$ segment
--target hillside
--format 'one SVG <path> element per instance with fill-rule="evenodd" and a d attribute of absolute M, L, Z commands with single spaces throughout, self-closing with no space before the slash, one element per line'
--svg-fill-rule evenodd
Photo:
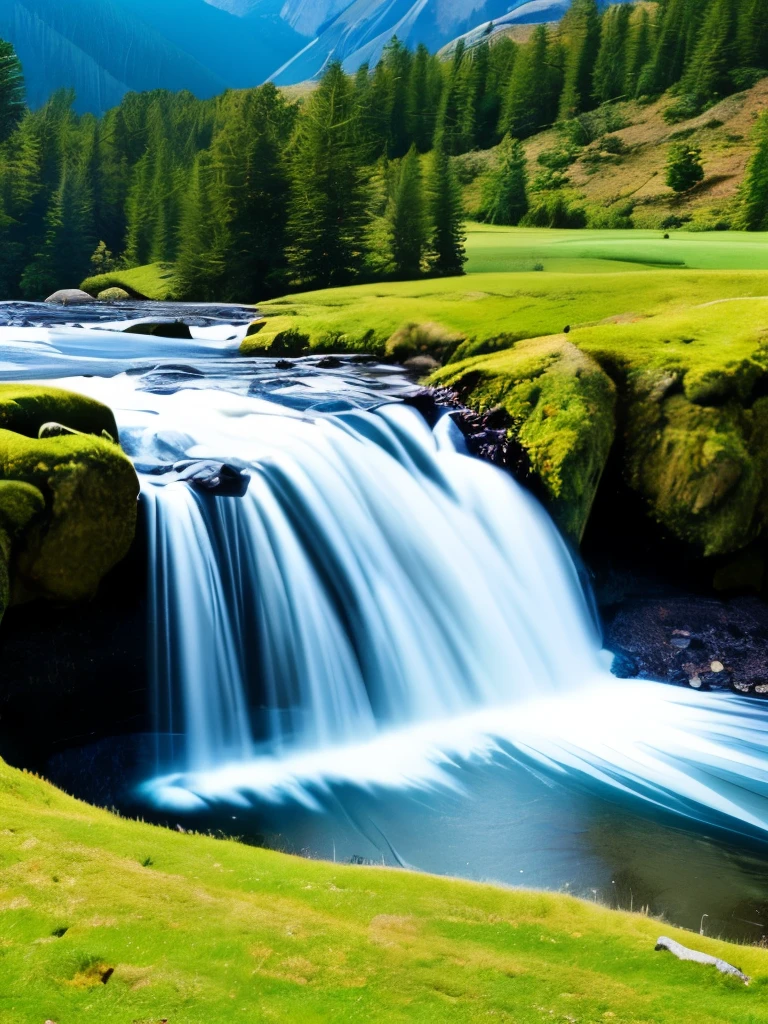
<path fill-rule="evenodd" d="M 660 1024 L 755 1024 L 767 1021 L 768 952 L 691 935 L 638 914 L 619 912 L 561 895 L 508 890 L 378 868 L 351 867 L 297 858 L 196 835 L 185 835 L 113 816 L 68 797 L 45 782 L 0 763 L 0 952 L 3 968 L 0 1016 L 5 1024 L 39 1024 L 43 1021 L 155 1022 L 161 1019 L 186 1024 L 229 1024 L 237 1020 L 324 1022 L 463 1022 L 482 1019 L 530 1024 L 544 1020 L 633 1022 L 641 1020 Z M 749 986 L 705 968 L 653 951 L 660 933 L 740 965 L 754 980 Z"/>
<path fill-rule="evenodd" d="M 692 119 L 669 125 L 663 115 L 675 100 L 669 94 L 648 105 L 632 102 L 616 103 L 610 110 L 615 127 L 584 147 L 573 147 L 573 162 L 563 170 L 568 177 L 562 194 L 587 210 L 590 227 L 613 227 L 605 218 L 630 210 L 633 225 L 639 228 L 671 228 L 684 226 L 696 229 L 720 229 L 737 225 L 738 193 L 748 161 L 754 151 L 753 128 L 760 114 L 768 108 L 768 77 L 749 90 L 730 96 Z M 678 197 L 665 183 L 665 169 L 669 146 L 682 140 L 701 148 L 705 179 L 699 186 Z M 465 201 L 470 217 L 478 215 L 486 172 L 496 165 L 496 149 L 457 157 L 457 167 L 465 185 Z M 529 181 L 535 184 L 536 176 L 544 172 L 540 157 L 568 150 L 569 143 L 556 128 L 529 138 L 525 144 Z"/>

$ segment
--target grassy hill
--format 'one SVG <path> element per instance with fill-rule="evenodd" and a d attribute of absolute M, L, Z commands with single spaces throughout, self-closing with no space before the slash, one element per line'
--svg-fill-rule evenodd
<path fill-rule="evenodd" d="M 0 963 L 2 967 L 0 1018 L 4 1024 L 89 1021 L 105 1024 L 230 1024 L 235 1021 L 316 1022 L 465 1022 L 487 1020 L 532 1024 L 548 1021 L 674 1024 L 754 1024 L 768 1021 L 768 951 L 753 947 L 737 947 L 677 930 L 641 915 L 615 911 L 560 895 L 503 889 L 385 869 L 353 867 L 300 859 L 206 837 L 180 834 L 120 818 L 71 799 L 44 781 L 0 764 Z M 754 979 L 749 988 L 708 968 L 680 962 L 653 947 L 660 933 L 740 965 Z"/>
<path fill-rule="evenodd" d="M 666 223 L 680 222 L 696 229 L 738 226 L 738 190 L 753 148 L 751 133 L 759 114 L 768 108 L 768 79 L 764 79 L 750 90 L 733 95 L 694 118 L 675 124 L 666 123 L 663 114 L 675 101 L 668 95 L 646 106 L 635 101 L 612 105 L 610 118 L 596 140 L 573 150 L 573 162 L 563 170 L 569 179 L 564 192 L 572 201 L 585 207 L 592 226 L 599 226 L 601 218 L 630 204 L 635 228 L 660 228 Z M 684 140 L 701 147 L 706 180 L 690 192 L 678 197 L 665 183 L 665 165 L 670 144 Z M 496 150 L 457 157 L 457 166 L 465 186 L 465 200 L 470 216 L 476 216 L 480 206 L 484 176 L 495 163 Z M 559 130 L 553 129 L 530 138 L 525 144 L 530 181 L 544 170 L 538 159 L 543 155 L 568 148 Z M 605 136 L 618 141 L 608 145 L 618 152 L 607 152 Z"/>

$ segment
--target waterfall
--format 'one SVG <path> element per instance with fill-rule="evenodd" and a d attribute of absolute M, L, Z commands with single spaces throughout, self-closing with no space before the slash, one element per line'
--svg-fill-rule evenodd
<path fill-rule="evenodd" d="M 172 428 L 185 438 L 185 455 L 232 458 L 250 477 L 242 498 L 215 497 L 144 477 L 152 566 L 153 653 L 160 733 L 183 733 L 184 742 L 144 791 L 162 807 L 192 808 L 220 801 L 297 798 L 311 805 L 314 791 L 336 780 L 384 786 L 449 784 L 445 766 L 457 758 L 512 756 L 541 770 L 583 780 L 693 818 L 748 830 L 768 827 L 768 719 L 754 702 L 613 678 L 570 554 L 542 507 L 505 473 L 468 456 L 449 416 L 432 430 L 414 409 L 398 403 L 315 416 L 216 390 L 184 391 L 159 399 L 143 394 L 134 412 L 144 419 L 138 426 L 122 411 L 121 430 L 140 462 Z"/>
<path fill-rule="evenodd" d="M 644 801 L 676 814 L 744 832 L 768 831 L 768 716 L 757 701 L 614 678 L 570 554 L 542 508 L 504 472 L 468 456 L 449 415 L 430 428 L 416 411 L 398 400 L 409 382 L 389 368 L 346 365 L 326 371 L 316 359 L 277 374 L 274 361 L 233 359 L 237 341 L 224 328 L 193 328 L 191 340 L 131 339 L 101 325 L 85 329 L 30 328 L 26 336 L 0 336 L 0 378 L 45 380 L 92 395 L 113 407 L 124 447 L 140 472 L 150 555 L 150 626 L 158 768 L 142 789 L 145 797 L 166 808 L 202 808 L 215 803 L 294 798 L 313 806 L 319 792 L 337 781 L 371 787 L 455 786 L 454 764 L 474 758 L 513 758 L 534 770 Z M 163 471 L 180 459 L 224 459 L 247 476 L 247 490 L 240 498 L 201 493 Z"/>

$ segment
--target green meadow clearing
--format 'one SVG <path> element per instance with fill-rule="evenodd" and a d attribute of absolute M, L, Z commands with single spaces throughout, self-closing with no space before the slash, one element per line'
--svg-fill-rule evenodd
<path fill-rule="evenodd" d="M 467 270 L 469 274 L 492 272 L 513 272 L 533 270 L 538 263 L 547 271 L 590 273 L 623 269 L 636 269 L 640 266 L 703 270 L 768 270 L 768 234 L 745 232 L 700 232 L 670 231 L 667 240 L 661 230 L 566 230 L 504 227 L 471 223 L 467 227 Z"/>
<path fill-rule="evenodd" d="M 501 1021 L 517 1024 L 562 1021 L 590 1024 L 757 1024 L 768 1021 L 768 951 L 701 938 L 640 915 L 614 911 L 565 896 L 504 889 L 386 869 L 345 866 L 296 858 L 202 836 L 185 835 L 117 817 L 72 799 L 45 782 L 0 763 L 0 1016 L 1 1024 L 97 1024 L 230 1024 L 239 1020 L 323 1024 L 327 1022 L 440 1022 Z M 653 950 L 660 933 L 735 963 L 754 979 L 750 985 Z"/>

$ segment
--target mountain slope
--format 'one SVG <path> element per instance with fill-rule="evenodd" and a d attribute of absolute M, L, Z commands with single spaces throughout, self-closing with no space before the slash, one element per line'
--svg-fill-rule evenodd
<path fill-rule="evenodd" d="M 301 37 L 275 15 L 241 20 L 200 0 L 78 0 L 63 5 L 59 0 L 4 0 L 0 7 L 0 36 L 14 43 L 24 68 L 30 105 L 39 107 L 56 88 L 73 87 L 77 93 L 77 110 L 99 113 L 113 105 L 129 90 L 188 89 L 203 99 L 228 88 L 257 84 L 303 44 Z"/>

